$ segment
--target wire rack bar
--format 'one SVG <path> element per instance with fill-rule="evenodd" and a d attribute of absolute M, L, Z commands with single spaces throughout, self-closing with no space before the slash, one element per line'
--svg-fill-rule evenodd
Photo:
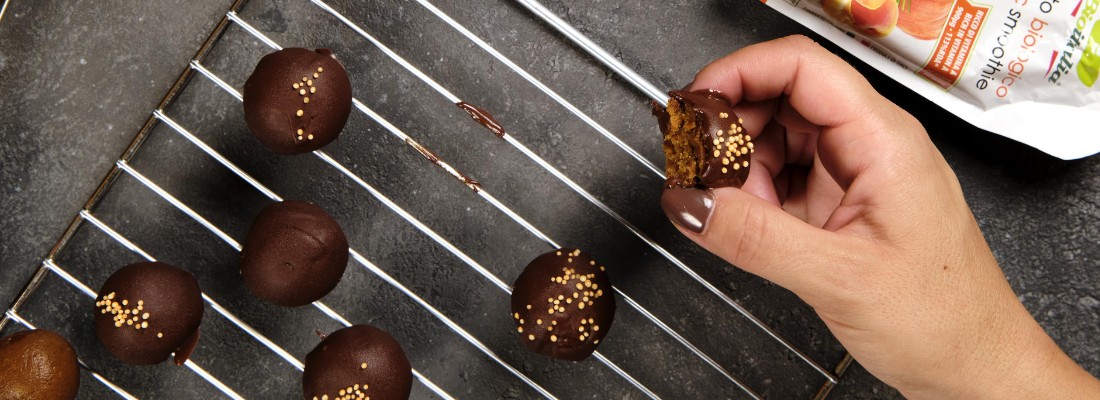
<path fill-rule="evenodd" d="M 557 30 L 563 35 L 620 76 L 637 89 L 654 100 L 662 104 L 667 103 L 669 96 L 639 74 L 612 55 L 602 47 L 587 37 L 536 0 L 515 0 Z"/>
<path fill-rule="evenodd" d="M 179 200 L 148 178 L 123 161 L 119 161 L 119 167 L 129 175 L 138 180 L 144 186 L 202 225 L 229 245 L 239 252 L 242 248 L 237 241 Z M 243 322 L 239 322 L 231 313 L 227 315 L 236 325 L 238 321 L 243 329 L 266 346 L 285 358 L 290 357 L 289 361 L 300 371 L 304 371 L 304 364 L 299 361 L 276 344 L 254 330 Z M 312 303 L 327 315 L 346 326 L 352 326 L 349 321 L 326 305 L 319 301 Z M 138 248 L 137 246 L 123 236 L 101 222 L 97 222 L 95 226 L 112 231 L 111 236 L 128 247 Z M 438 387 L 425 378 L 426 386 L 430 388 Z M 216 310 L 221 307 L 210 300 Z M 451 397 L 444 392 L 440 396 L 447 398 Z M 203 294 L 205 300 L 207 295 Z"/>
<path fill-rule="evenodd" d="M 550 97 L 617 146 L 634 158 L 645 167 L 664 180 L 664 172 L 635 150 L 566 99 L 540 81 L 469 30 L 429 2 L 424 0 L 416 0 L 419 4 L 445 22 L 468 39 L 490 54 L 499 61 L 503 63 L 545 94 Z M 321 0 L 312 0 L 316 2 Z"/>
<path fill-rule="evenodd" d="M 138 399 L 91 368 L 84 362 L 78 358 L 77 359 L 78 365 L 89 373 L 98 381 L 110 390 L 124 399 L 132 400 L 136 400 Z M 38 329 L 32 324 L 23 318 L 14 311 L 8 310 L 5 314 L 12 320 L 29 329 Z"/>
<path fill-rule="evenodd" d="M 47 260 L 43 264 L 42 270 L 50 270 L 93 300 L 96 298 L 96 293 L 84 283 L 74 277 L 51 260 Z M 244 399 L 238 394 L 219 380 L 208 373 L 192 360 L 188 359 L 184 365 L 220 391 L 224 394 L 235 399 Z M 8 310 L 7 315 L 17 315 L 14 310 Z"/>
<path fill-rule="evenodd" d="M 768 335 L 832 383 L 836 383 L 837 378 L 818 363 L 781 336 L 777 332 L 689 267 L 604 203 L 517 140 L 512 135 L 505 133 L 502 138 L 564 183 L 591 203 L 601 209 L 685 273 Z M 457 102 L 462 100 L 424 74 L 346 17 L 320 0 L 310 0 L 378 47 L 397 62 L 450 100 Z M 545 89 L 543 84 L 464 27 L 426 1 L 416 0 L 423 6 L 498 59 L 506 64 L 533 84 Z M 254 35 L 264 35 L 249 25 L 245 29 Z M 233 21 L 241 25 L 247 23 L 236 17 Z M 616 137 L 604 128 L 605 136 Z M 558 98 L 557 94 L 550 91 L 547 95 Z M 576 109 L 570 104 L 562 104 L 568 108 Z M 527 228 L 531 227 L 525 220 L 522 224 Z M 273 44 L 270 39 L 260 38 L 264 41 Z M 663 179 L 665 175 L 658 171 L 658 175 Z M 391 125 L 387 122 L 383 123 L 388 129 Z M 578 117 L 587 118 L 581 113 Z M 640 159 L 645 164 L 648 160 Z M 542 235 L 545 241 L 549 239 Z"/>

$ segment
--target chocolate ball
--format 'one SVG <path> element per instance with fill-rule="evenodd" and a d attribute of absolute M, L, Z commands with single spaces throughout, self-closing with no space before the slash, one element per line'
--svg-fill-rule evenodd
<path fill-rule="evenodd" d="M 74 399 L 78 391 L 80 376 L 79 369 L 75 352 L 67 340 L 52 331 L 38 329 L 19 332 L 0 339 L 0 400 L 43 400 Z"/>
<path fill-rule="evenodd" d="M 328 49 L 311 50 L 302 48 L 287 48 L 264 56 L 244 85 L 243 97 L 244 115 L 250 131 L 262 143 L 276 153 L 286 155 L 299 154 L 319 149 L 336 139 L 344 127 L 351 111 L 352 102 L 351 85 L 346 71 Z"/>
<path fill-rule="evenodd" d="M 346 267 L 349 255 L 349 246 L 346 238 L 338 223 L 318 206 L 300 201 L 285 201 L 267 206 L 262 210 L 253 223 L 240 254 L 240 269 L 245 285 L 255 296 L 273 303 L 289 307 L 306 305 L 320 299 L 333 290 L 340 280 Z"/>
<path fill-rule="evenodd" d="M 308 400 L 327 398 L 332 400 L 355 399 L 388 400 L 409 398 L 412 385 L 411 366 L 400 344 L 388 333 L 368 325 L 354 325 L 334 332 L 319 343 L 306 357 L 302 381 L 304 398 Z"/>
<path fill-rule="evenodd" d="M 165 360 L 174 352 L 176 365 L 183 365 L 198 342 L 199 328 L 204 312 L 202 295 L 197 281 L 191 273 L 161 262 L 142 262 L 123 267 L 110 276 L 100 290 L 95 305 L 95 332 L 99 340 L 110 353 L 123 362 L 136 365 L 156 364 Z"/>
<path fill-rule="evenodd" d="M 577 249 L 560 249 L 539 256 L 529 263 L 514 283 L 511 301 L 512 316 L 517 325 L 516 329 L 524 345 L 531 351 L 557 359 L 580 361 L 590 356 L 607 333 L 613 320 L 616 306 L 611 283 L 603 266 L 599 265 L 590 255 Z"/>
<path fill-rule="evenodd" d="M 741 187 L 748 177 L 751 155 L 754 151 L 751 135 L 743 129 L 743 121 L 735 114 L 729 101 L 717 90 L 704 90 L 688 91 L 679 90 L 669 92 L 671 97 L 665 107 L 656 102 L 652 102 L 652 112 L 657 117 L 664 140 L 663 147 L 666 159 L 666 187 L 694 187 L 713 188 L 720 187 Z"/>

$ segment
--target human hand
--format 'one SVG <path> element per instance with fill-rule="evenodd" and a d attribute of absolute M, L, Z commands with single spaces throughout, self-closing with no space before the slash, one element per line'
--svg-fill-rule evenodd
<path fill-rule="evenodd" d="M 699 72 L 689 89 L 717 89 L 730 100 L 748 132 L 757 132 L 749 177 L 742 188 L 665 190 L 661 206 L 685 235 L 729 262 L 791 290 L 812 306 L 836 337 L 866 369 L 910 398 L 1100 398 L 1100 383 L 1069 359 L 1038 325 L 1013 293 L 982 235 L 966 203 L 957 178 L 916 119 L 877 93 L 857 71 L 804 36 L 794 36 L 744 48 L 716 61 Z"/>

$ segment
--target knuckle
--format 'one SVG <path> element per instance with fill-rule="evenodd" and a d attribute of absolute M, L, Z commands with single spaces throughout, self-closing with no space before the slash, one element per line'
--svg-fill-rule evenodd
<path fill-rule="evenodd" d="M 741 214 L 734 219 L 741 223 L 727 227 L 735 232 L 731 235 L 737 239 L 732 248 L 739 267 L 756 269 L 768 267 L 760 264 L 761 256 L 761 246 L 769 240 L 768 225 L 766 220 L 766 214 L 759 204 L 750 203 L 739 209 Z"/>

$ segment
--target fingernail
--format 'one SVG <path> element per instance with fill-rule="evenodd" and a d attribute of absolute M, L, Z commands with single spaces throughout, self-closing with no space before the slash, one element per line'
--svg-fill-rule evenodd
<path fill-rule="evenodd" d="M 714 199 L 710 192 L 706 190 L 673 188 L 664 190 L 661 199 L 661 205 L 667 216 L 678 226 L 698 234 L 704 231 L 714 208 Z"/>

